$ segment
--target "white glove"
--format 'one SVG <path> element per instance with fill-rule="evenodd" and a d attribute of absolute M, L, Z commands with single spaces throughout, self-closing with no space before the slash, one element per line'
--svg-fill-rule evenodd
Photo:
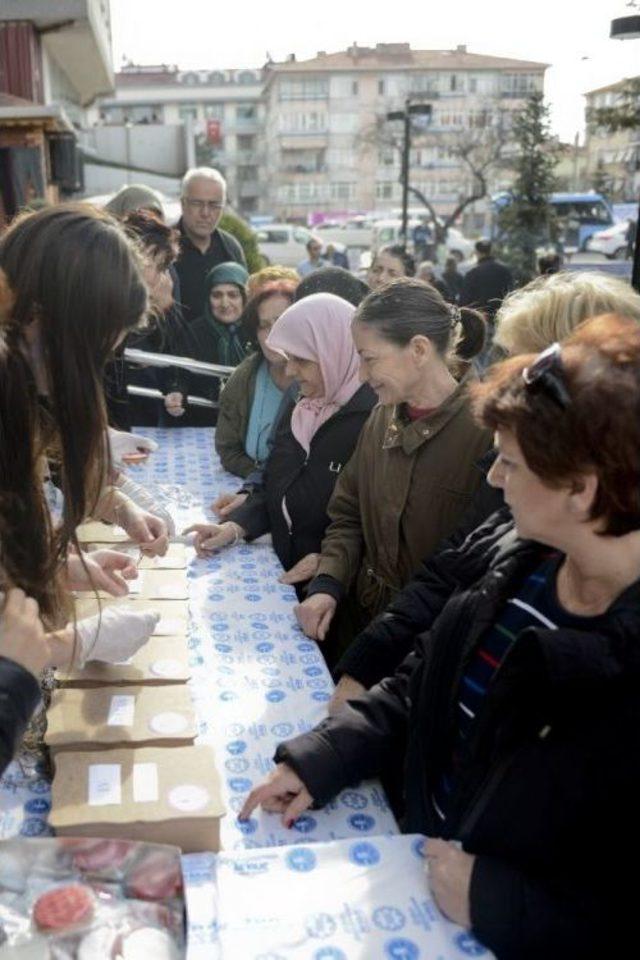
<path fill-rule="evenodd" d="M 123 431 L 119 431 L 108 427 L 108 440 L 113 463 L 119 466 L 124 465 L 127 457 L 133 457 L 137 460 L 143 455 L 148 455 L 158 449 L 158 445 L 156 441 L 136 434 Z"/>
<path fill-rule="evenodd" d="M 153 611 L 137 611 L 131 607 L 109 607 L 99 614 L 80 621 L 76 625 L 78 664 L 81 668 L 90 660 L 96 660 L 108 663 L 118 663 L 129 659 L 145 644 L 153 632 L 160 618 L 160 614 Z"/>
<path fill-rule="evenodd" d="M 123 474 L 119 474 L 116 480 L 116 486 L 139 507 L 164 521 L 167 527 L 167 530 L 170 537 L 175 536 L 176 530 L 174 520 L 166 509 L 157 503 L 145 488 L 128 477 Z"/>

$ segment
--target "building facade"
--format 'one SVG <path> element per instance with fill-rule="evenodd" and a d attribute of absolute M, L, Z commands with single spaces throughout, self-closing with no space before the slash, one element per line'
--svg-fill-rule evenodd
<path fill-rule="evenodd" d="M 451 51 L 413 51 L 407 42 L 352 48 L 333 55 L 320 51 L 314 59 L 297 62 L 293 55 L 284 63 L 268 63 L 265 68 L 265 180 L 264 209 L 281 218 L 309 219 L 316 210 L 331 213 L 396 209 L 401 199 L 399 123 L 385 120 L 387 113 L 403 109 L 407 100 L 432 106 L 431 124 L 413 132 L 409 182 L 426 196 L 439 214 L 448 214 L 471 189 L 473 174 L 461 158 L 462 148 L 478 154 L 494 148 L 498 139 L 508 140 L 510 117 L 532 92 L 542 91 L 546 64 L 479 55 L 468 52 L 463 45 Z M 473 229 L 483 229 L 487 204 L 478 204 L 468 215 L 477 219 Z M 490 193 L 502 187 L 506 173 L 494 170 Z"/>
<path fill-rule="evenodd" d="M 114 96 L 101 100 L 95 122 L 104 128 L 135 128 L 140 148 L 133 166 L 142 172 L 151 167 L 166 175 L 172 175 L 168 168 L 158 169 L 158 137 L 164 137 L 167 146 L 177 158 L 175 144 L 186 140 L 187 149 L 182 162 L 173 174 L 180 177 L 189 165 L 211 165 L 219 169 L 227 179 L 230 202 L 240 213 L 247 216 L 259 211 L 262 192 L 262 176 L 263 160 L 261 131 L 264 125 L 261 70 L 201 70 L 181 71 L 175 66 L 140 66 L 129 64 L 116 74 Z M 144 153 L 144 141 L 150 145 Z"/>
<path fill-rule="evenodd" d="M 590 186 L 606 194 L 610 200 L 618 202 L 636 201 L 640 190 L 640 132 L 637 128 L 611 132 L 597 125 L 589 119 L 592 110 L 619 106 L 627 81 L 622 80 L 616 83 L 589 91 L 585 94 L 587 116 L 585 148 L 587 160 L 587 177 Z"/>

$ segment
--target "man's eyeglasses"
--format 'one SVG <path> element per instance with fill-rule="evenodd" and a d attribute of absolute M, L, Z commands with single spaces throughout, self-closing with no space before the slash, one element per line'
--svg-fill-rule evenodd
<path fill-rule="evenodd" d="M 224 209 L 224 202 L 199 200 L 200 199 L 185 198 L 186 202 L 196 211 L 201 213 L 207 211 L 215 212 Z"/>
<path fill-rule="evenodd" d="M 539 354 L 534 363 L 524 369 L 522 373 L 523 382 L 530 391 L 542 390 L 563 410 L 570 406 L 572 401 L 566 385 L 560 344 L 556 342 Z"/>

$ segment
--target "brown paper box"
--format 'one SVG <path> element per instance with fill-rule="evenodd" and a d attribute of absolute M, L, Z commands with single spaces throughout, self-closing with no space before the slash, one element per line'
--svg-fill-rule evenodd
<path fill-rule="evenodd" d="M 89 689 L 66 688 L 53 691 L 47 715 L 47 727 L 45 741 L 53 751 L 70 750 L 101 750 L 123 747 L 157 746 L 176 747 L 192 744 L 196 736 L 195 719 L 190 692 L 186 686 L 174 684 L 167 686 L 98 687 Z"/>
<path fill-rule="evenodd" d="M 153 636 L 186 635 L 188 622 L 188 603 L 183 600 L 135 600 L 136 610 L 148 609 L 161 613 L 161 619 L 153 632 Z M 105 609 L 113 604 L 126 605 L 135 602 L 126 598 L 115 598 L 103 599 L 99 602 L 93 597 L 87 597 L 75 600 L 76 615 L 79 620 L 97 614 L 101 608 Z"/>
<path fill-rule="evenodd" d="M 141 555 L 138 545 L 127 542 L 119 543 L 115 546 L 111 543 L 96 543 L 84 543 L 86 551 L 102 549 L 115 549 L 119 552 L 125 553 L 134 559 L 139 570 L 147 569 L 162 570 L 172 570 L 185 569 L 187 565 L 186 546 L 182 543 L 170 543 L 167 552 L 164 556 L 153 556 Z"/>
<path fill-rule="evenodd" d="M 80 525 L 76 531 L 79 542 L 83 544 L 95 542 L 107 545 L 112 545 L 116 543 L 127 543 L 131 542 L 127 533 L 120 527 L 116 525 L 107 524 L 100 521 L 89 521 Z"/>
<path fill-rule="evenodd" d="M 57 672 L 56 679 L 59 685 L 65 687 L 81 687 L 137 685 L 139 684 L 162 685 L 187 682 L 191 676 L 188 648 L 184 636 L 169 636 L 165 637 L 152 637 L 128 662 L 120 664 L 109 664 L 91 660 L 83 669 L 76 669 L 65 673 L 61 671 Z"/>
<path fill-rule="evenodd" d="M 187 601 L 189 595 L 186 570 L 167 570 L 141 569 L 137 580 L 129 581 L 130 594 L 125 599 L 134 601 L 162 599 Z M 111 595 L 99 590 L 99 596 L 103 599 L 109 599 Z"/>
<path fill-rule="evenodd" d="M 52 789 L 52 810 L 48 819 L 58 835 L 111 837 L 174 844 L 187 853 L 220 850 L 220 818 L 225 814 L 213 750 L 208 746 L 190 746 L 177 750 L 150 748 L 136 750 L 112 750 L 104 752 L 66 752 L 57 754 Z"/>

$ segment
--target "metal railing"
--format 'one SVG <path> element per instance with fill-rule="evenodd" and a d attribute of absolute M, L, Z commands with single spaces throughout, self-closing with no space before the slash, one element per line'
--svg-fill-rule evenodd
<path fill-rule="evenodd" d="M 151 352 L 127 347 L 124 351 L 124 358 L 127 362 L 142 366 L 160 368 L 176 367 L 191 373 L 217 378 L 224 382 L 233 372 L 235 367 L 213 364 L 191 358 Z M 127 385 L 127 391 L 130 395 L 163 400 L 164 396 L 160 390 L 134 385 Z M 218 404 L 206 398 L 190 395 L 185 398 L 188 405 L 218 409 Z"/>

